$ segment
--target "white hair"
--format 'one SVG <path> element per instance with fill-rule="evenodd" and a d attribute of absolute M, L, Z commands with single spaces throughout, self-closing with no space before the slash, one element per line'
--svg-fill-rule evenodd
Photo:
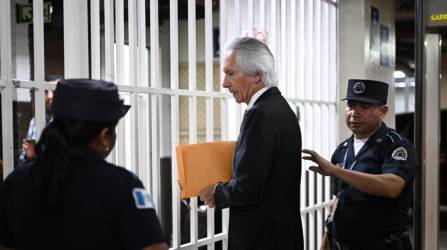
<path fill-rule="evenodd" d="M 275 63 L 273 55 L 267 46 L 267 45 L 257 39 L 248 37 L 241 37 L 233 40 L 227 47 L 227 51 L 234 51 L 236 58 L 236 63 L 242 70 L 245 74 L 253 76 L 260 72 L 261 78 L 263 82 L 266 87 L 270 87 L 277 86 L 277 80 L 275 70 Z"/>

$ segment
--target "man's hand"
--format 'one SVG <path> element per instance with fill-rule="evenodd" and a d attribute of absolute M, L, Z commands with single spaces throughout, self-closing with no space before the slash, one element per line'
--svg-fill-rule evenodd
<path fill-rule="evenodd" d="M 322 239 L 321 243 L 320 250 L 330 250 L 331 246 L 330 247 L 330 242 L 328 233 L 325 232 Z"/>
<path fill-rule="evenodd" d="M 145 250 L 168 250 L 169 248 L 167 244 L 163 242 L 159 243 L 155 243 L 151 245 L 144 248 L 142 249 Z"/>
<path fill-rule="evenodd" d="M 204 202 L 208 207 L 212 208 L 215 206 L 214 197 L 215 186 L 218 184 L 216 183 L 217 184 L 213 184 L 209 185 L 203 189 L 199 192 L 200 200 Z"/>
<path fill-rule="evenodd" d="M 333 176 L 334 171 L 336 170 L 337 166 L 334 165 L 329 161 L 319 155 L 319 154 L 312 150 L 307 149 L 303 149 L 302 152 L 310 155 L 305 156 L 301 157 L 306 160 L 310 160 L 319 165 L 317 166 L 310 166 L 309 169 L 322 175 L 327 176 Z"/>
<path fill-rule="evenodd" d="M 34 157 L 35 155 L 35 142 L 36 141 L 32 140 L 23 139 L 22 143 L 22 147 L 25 153 L 25 159 L 30 159 Z"/>

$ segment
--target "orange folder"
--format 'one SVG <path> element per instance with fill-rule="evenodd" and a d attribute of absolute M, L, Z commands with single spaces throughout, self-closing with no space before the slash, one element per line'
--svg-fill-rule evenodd
<path fill-rule="evenodd" d="M 187 198 L 197 196 L 202 189 L 208 185 L 222 181 L 228 181 L 231 177 L 231 171 L 233 154 L 235 145 L 235 141 L 221 141 L 217 142 L 203 143 L 198 144 L 182 145 L 176 146 L 177 164 L 179 183 L 180 184 L 181 198 Z"/>

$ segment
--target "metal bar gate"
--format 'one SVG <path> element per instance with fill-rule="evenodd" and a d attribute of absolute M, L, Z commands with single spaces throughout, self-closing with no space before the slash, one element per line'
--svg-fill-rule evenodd
<path fill-rule="evenodd" d="M 244 107 L 236 104 L 230 95 L 223 90 L 220 83 L 222 79 L 223 46 L 233 38 L 239 36 L 254 36 L 268 44 L 275 56 L 280 89 L 299 118 L 303 134 L 303 146 L 315 149 L 328 157 L 336 145 L 337 131 L 336 96 L 337 80 L 337 0 L 234 0 L 222 1 L 169 0 L 169 16 L 164 20 L 159 10 L 167 6 L 167 1 L 146 0 L 64 0 L 64 77 L 88 77 L 113 81 L 118 84 L 121 95 L 132 108 L 127 116 L 119 123 L 117 143 L 110 160 L 136 173 L 152 195 L 164 228 L 171 236 L 171 249 L 226 249 L 229 210 L 217 211 L 203 207 L 195 197 L 189 200 L 190 209 L 180 200 L 176 169 L 175 146 L 179 144 L 236 139 Z M 14 139 L 13 126 L 13 103 L 17 98 L 17 89 L 36 89 L 35 115 L 38 132 L 45 126 L 44 92 L 55 86 L 44 82 L 45 73 L 43 0 L 33 0 L 34 15 L 33 26 L 33 62 L 23 66 L 17 59 L 15 30 L 17 26 L 11 16 L 12 1 L 0 1 L 0 33 L 2 121 L 4 177 L 14 169 Z M 301 183 L 301 212 L 305 234 L 306 249 L 317 249 L 321 239 L 323 218 L 327 212 L 329 196 L 329 179 L 310 173 L 304 164 Z M 16 70 L 21 67 L 29 67 L 33 64 L 34 76 L 17 77 Z M 179 12 L 187 14 L 187 19 L 179 19 Z M 198 19 L 198 7 L 205 13 Z"/>

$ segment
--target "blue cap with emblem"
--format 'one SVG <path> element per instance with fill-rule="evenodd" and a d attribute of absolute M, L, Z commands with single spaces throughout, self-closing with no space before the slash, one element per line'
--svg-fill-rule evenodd
<path fill-rule="evenodd" d="M 388 88 L 388 84 L 384 82 L 372 80 L 350 79 L 348 82 L 347 94 L 346 98 L 341 100 L 347 100 L 358 101 L 375 104 L 386 104 L 387 102 Z"/>
<path fill-rule="evenodd" d="M 113 83 L 100 80 L 78 79 L 66 79 L 58 82 L 54 95 L 52 110 L 55 117 L 59 117 L 91 122 L 109 122 L 118 120 L 126 114 L 130 107 L 129 105 L 125 105 L 119 97 L 117 86 Z"/>

